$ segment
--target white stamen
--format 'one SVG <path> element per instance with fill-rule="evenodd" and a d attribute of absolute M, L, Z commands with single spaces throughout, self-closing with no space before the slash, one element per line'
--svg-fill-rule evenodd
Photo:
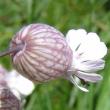
<path fill-rule="evenodd" d="M 72 75 L 67 78 L 67 79 L 71 81 L 76 87 L 85 92 L 89 92 L 86 88 L 79 86 L 75 80 Z"/>

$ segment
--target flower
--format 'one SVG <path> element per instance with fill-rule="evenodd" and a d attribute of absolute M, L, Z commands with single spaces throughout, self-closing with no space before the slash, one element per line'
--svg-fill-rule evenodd
<path fill-rule="evenodd" d="M 0 109 L 2 109 L 6 108 L 12 110 L 10 109 L 14 109 L 21 110 L 22 106 L 23 106 L 25 101 L 24 97 L 30 94 L 31 94 L 34 89 L 34 85 L 31 81 L 24 77 L 19 74 L 16 70 L 11 70 L 13 71 L 9 72 L 1 65 L 0 66 L 0 98 L 1 96 L 0 100 L 1 104 L 0 102 Z M 11 99 L 11 104 L 10 102 Z"/>
<path fill-rule="evenodd" d="M 0 66 L 0 88 L 5 87 L 9 88 L 20 100 L 22 98 L 19 96 L 26 96 L 30 94 L 31 94 L 34 89 L 35 88 L 33 83 L 31 83 L 33 82 L 29 80 L 21 75 L 15 70 L 13 70 L 9 72 L 1 65 Z"/>
<path fill-rule="evenodd" d="M 104 42 L 101 42 L 99 36 L 95 33 L 92 32 L 88 33 L 83 29 L 80 29 L 76 30 L 73 29 L 69 30 L 66 36 L 66 40 L 68 43 L 73 52 L 73 55 L 72 64 L 67 73 L 68 73 L 68 77 L 67 78 L 76 86 L 82 90 L 86 92 L 88 92 L 88 90 L 86 88 L 79 86 L 77 82 L 74 77 L 76 77 L 86 82 L 90 82 L 95 83 L 101 80 L 102 80 L 102 76 L 98 74 L 96 74 L 97 71 L 103 69 L 105 64 L 105 62 L 102 58 L 107 54 L 107 48 Z"/>
<path fill-rule="evenodd" d="M 20 29 L 15 35 L 12 39 L 9 49 L 5 51 L 0 53 L 0 56 L 9 55 L 9 53 L 12 59 L 12 62 L 16 70 L 22 75 L 32 81 L 36 83 L 41 83 L 45 82 L 62 77 L 63 77 L 71 81 L 76 86 L 82 90 L 86 92 L 88 91 L 86 88 L 82 87 L 77 83 L 76 78 L 78 78 L 84 81 L 85 82 L 90 82 L 95 83 L 101 80 L 102 76 L 95 73 L 99 70 L 103 69 L 105 64 L 105 62 L 102 58 L 106 55 L 107 51 L 107 47 L 104 43 L 100 41 L 100 39 L 97 34 L 92 32 L 88 33 L 85 30 L 81 29 L 75 30 L 73 29 L 68 31 L 68 32 L 65 39 L 63 34 L 59 31 L 51 26 L 45 24 L 37 23 L 35 24 L 31 24 Z M 13 79 L 13 75 L 9 77 L 6 77 L 8 78 L 7 82 L 9 82 L 9 87 L 13 87 L 19 89 L 20 93 L 25 95 L 31 92 L 27 92 L 32 86 L 26 90 L 21 86 L 23 82 L 25 86 L 24 80 L 25 79 L 20 76 L 18 78 L 15 74 Z M 14 80 L 14 83 L 12 83 L 12 80 Z"/>

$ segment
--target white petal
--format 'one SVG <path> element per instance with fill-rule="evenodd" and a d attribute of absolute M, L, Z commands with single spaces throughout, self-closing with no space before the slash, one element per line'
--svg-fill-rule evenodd
<path fill-rule="evenodd" d="M 89 60 L 87 61 L 82 62 L 78 61 L 80 62 L 76 61 L 79 62 L 75 64 L 77 65 L 74 65 L 74 68 L 79 71 L 90 72 L 95 72 L 99 70 L 102 70 L 104 68 L 105 62 L 104 60 L 100 59 L 99 60 L 93 61 L 90 60 L 89 62 Z"/>
<path fill-rule="evenodd" d="M 68 80 L 69 80 L 77 87 L 81 90 L 85 92 L 89 92 L 88 91 L 86 88 L 79 86 L 73 77 L 74 76 L 68 76 Z"/>
<path fill-rule="evenodd" d="M 82 53 L 82 56 L 81 57 L 85 60 L 95 60 L 103 58 L 106 54 L 107 53 L 107 49 L 104 43 L 102 42 L 100 42 L 100 43 L 92 45 L 88 44 L 83 44 L 78 48 L 81 50 L 78 50 L 78 53 Z"/>
<path fill-rule="evenodd" d="M 102 80 L 102 76 L 95 73 L 86 73 L 79 71 L 78 70 L 75 74 L 75 76 L 77 76 L 79 78 L 84 80 L 85 81 L 95 83 L 101 80 Z"/>
<path fill-rule="evenodd" d="M 85 30 L 81 29 L 76 30 L 72 29 L 73 30 L 69 30 L 66 36 L 66 40 L 73 51 L 75 51 L 78 46 L 80 45 L 83 38 L 84 37 L 86 36 L 87 32 Z"/>
<path fill-rule="evenodd" d="M 91 33 L 87 35 L 87 36 L 83 41 L 77 51 L 77 53 L 80 53 L 78 54 L 82 53 L 82 58 L 88 60 L 96 60 L 104 57 L 107 53 L 107 49 L 106 45 L 102 42 L 101 43 L 97 35 L 93 33 Z"/>
<path fill-rule="evenodd" d="M 88 42 L 94 42 L 95 43 L 96 41 L 96 43 L 100 42 L 100 38 L 99 37 L 96 33 L 92 32 L 91 32 L 87 34 L 86 39 Z M 91 40 L 92 40 L 93 41 L 91 41 Z"/>
<path fill-rule="evenodd" d="M 8 85 L 11 89 L 15 89 L 20 92 L 20 94 L 24 95 L 28 95 L 33 91 L 34 87 L 34 85 L 31 81 L 20 75 L 15 71 L 13 71 L 8 74 L 7 75 L 6 80 Z"/>
<path fill-rule="evenodd" d="M 16 86 L 16 88 L 20 93 L 24 95 L 28 95 L 31 94 L 34 88 L 34 86 L 32 82 L 20 75 L 17 80 L 17 82 L 15 86 Z"/>

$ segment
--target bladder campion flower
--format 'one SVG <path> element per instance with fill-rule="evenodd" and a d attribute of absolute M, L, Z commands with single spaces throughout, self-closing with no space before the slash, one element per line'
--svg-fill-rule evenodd
<path fill-rule="evenodd" d="M 96 74 L 95 72 L 104 68 L 104 60 L 102 60 L 107 51 L 107 49 L 104 43 L 100 41 L 100 40 L 97 34 L 93 33 L 88 33 L 84 30 L 83 29 L 75 30 L 70 30 L 67 34 L 66 39 L 65 39 L 63 34 L 54 28 L 48 25 L 39 23 L 37 24 L 31 24 L 22 28 L 21 30 L 16 33 L 11 42 L 10 48 L 6 51 L 0 54 L 0 56 L 7 55 L 5 54 L 10 54 L 12 59 L 13 64 L 17 71 L 32 81 L 38 83 L 46 82 L 47 81 L 61 77 L 63 77 L 69 80 L 82 90 L 84 91 L 88 91 L 86 88 L 80 87 L 77 83 L 74 78 L 75 76 L 85 81 L 86 82 L 97 82 L 103 78 L 101 76 Z"/>

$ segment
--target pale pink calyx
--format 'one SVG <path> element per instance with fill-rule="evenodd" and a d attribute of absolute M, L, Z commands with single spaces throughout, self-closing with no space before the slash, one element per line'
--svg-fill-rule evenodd
<path fill-rule="evenodd" d="M 16 70 L 24 76 L 31 80 L 35 82 L 45 82 L 54 79 L 64 76 L 71 64 L 72 55 L 72 51 L 66 41 L 62 33 L 59 32 L 59 31 L 52 27 L 48 25 L 44 24 L 39 24 L 31 24 L 22 28 L 14 37 L 12 40 L 10 48 L 16 47 L 18 45 L 24 43 L 24 47 L 19 51 L 14 54 L 12 53 L 11 55 L 14 67 L 16 68 Z"/>

